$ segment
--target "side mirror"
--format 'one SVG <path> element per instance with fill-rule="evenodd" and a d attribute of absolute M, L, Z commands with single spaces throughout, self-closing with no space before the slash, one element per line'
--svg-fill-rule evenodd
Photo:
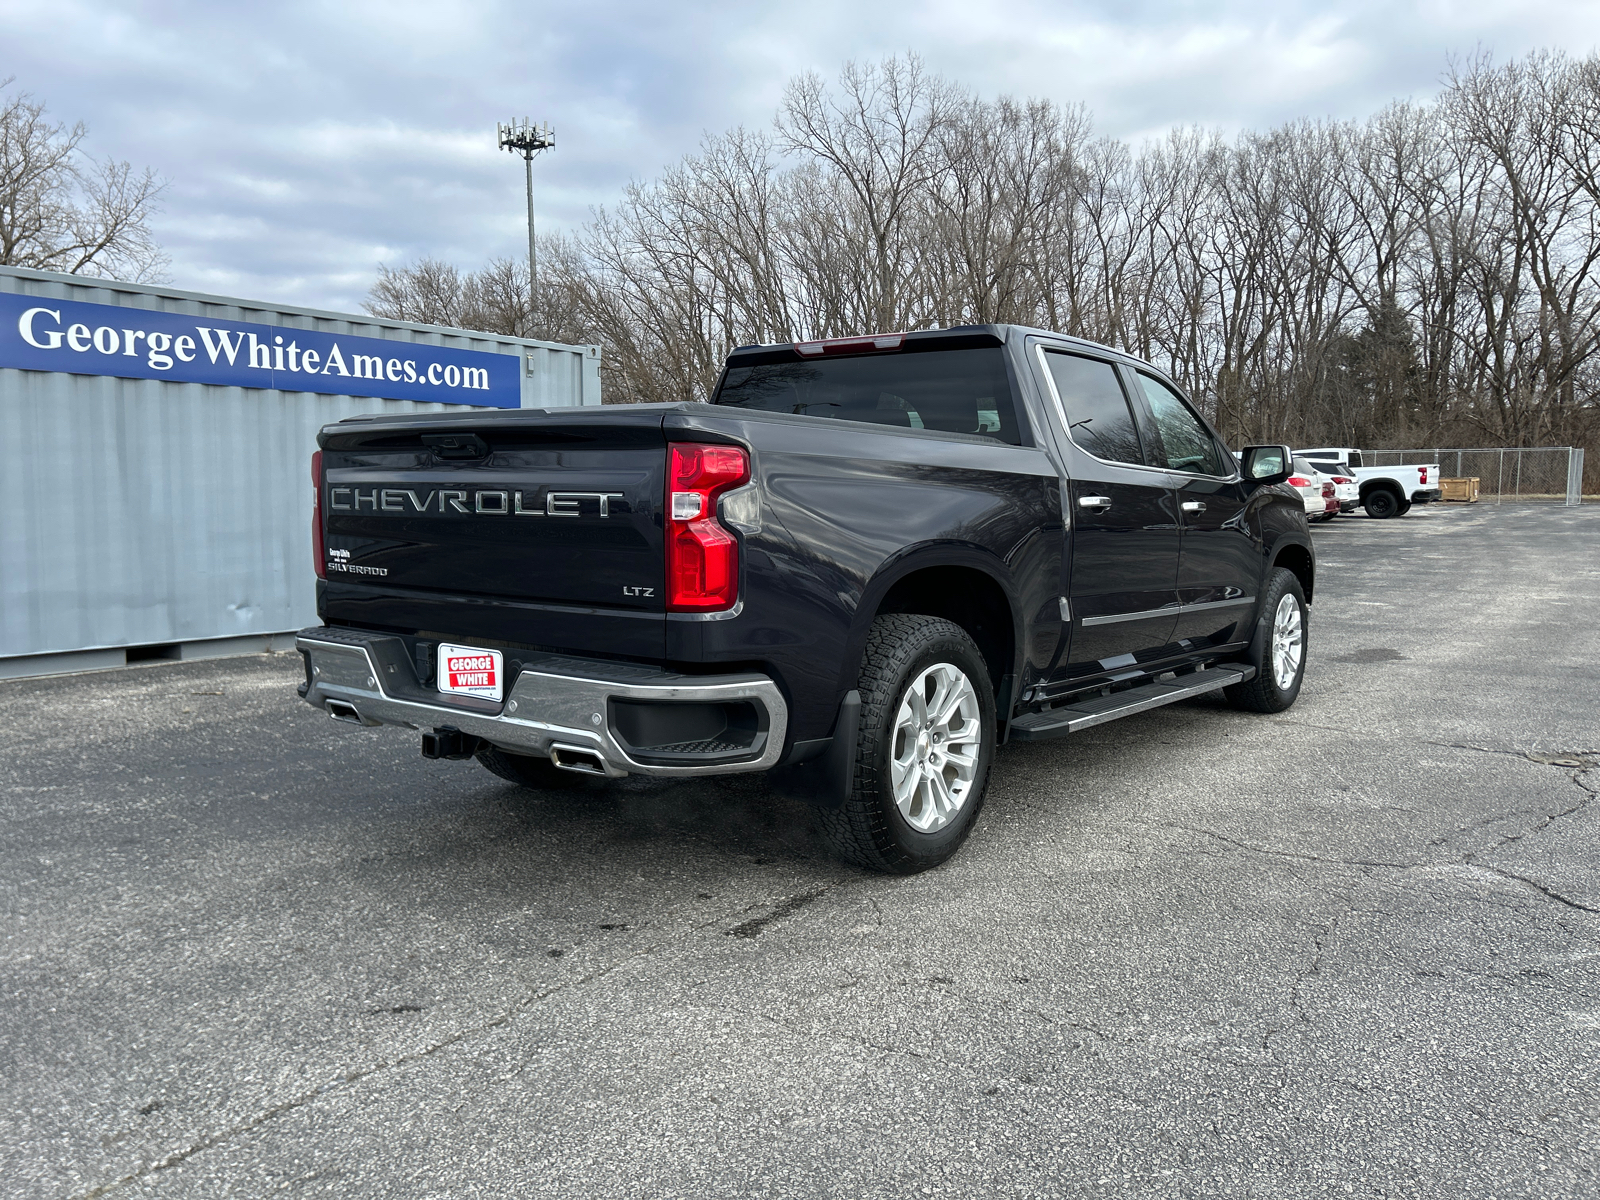
<path fill-rule="evenodd" d="M 1241 474 L 1247 480 L 1258 485 L 1267 486 L 1284 482 L 1292 473 L 1292 450 L 1286 445 L 1258 445 L 1245 447 L 1240 456 Z"/>

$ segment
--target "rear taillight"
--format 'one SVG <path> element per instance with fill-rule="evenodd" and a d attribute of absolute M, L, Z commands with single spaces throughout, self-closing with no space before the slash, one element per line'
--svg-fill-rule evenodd
<path fill-rule="evenodd" d="M 1420 482 L 1423 484 L 1427 484 L 1428 480 L 1428 467 L 1424 467 L 1420 469 Z"/>
<path fill-rule="evenodd" d="M 1326 498 L 1333 498 L 1336 494 L 1333 483 L 1329 482 L 1325 482 L 1322 486 L 1322 495 Z"/>
<path fill-rule="evenodd" d="M 320 504 L 320 499 L 322 476 L 322 453 L 319 449 L 313 453 L 311 463 L 311 472 L 314 488 L 313 496 L 312 535 L 315 575 L 320 579 L 326 579 L 326 562 L 324 534 Z"/>
<path fill-rule="evenodd" d="M 1307 487 L 1311 486 L 1311 481 L 1305 477 L 1296 475 L 1288 478 L 1287 483 L 1291 486 L 1298 488 Z"/>
<path fill-rule="evenodd" d="M 739 555 L 737 539 L 717 520 L 716 501 L 720 494 L 744 482 L 749 476 L 749 457 L 742 448 L 725 445 L 676 443 L 669 447 L 666 529 L 666 606 L 669 612 L 703 612 L 730 609 L 738 600 Z"/>

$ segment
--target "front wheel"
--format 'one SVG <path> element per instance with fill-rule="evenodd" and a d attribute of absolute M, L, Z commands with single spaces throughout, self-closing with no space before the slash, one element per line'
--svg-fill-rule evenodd
<path fill-rule="evenodd" d="M 996 740 L 996 711 L 990 676 L 978 649 L 963 629 L 948 620 L 913 614 L 893 614 L 877 618 L 870 631 L 858 682 L 862 701 L 852 790 L 839 808 L 818 813 L 831 842 L 842 856 L 870 869 L 909 875 L 936 866 L 954 854 L 969 834 L 983 801 Z"/>
<path fill-rule="evenodd" d="M 1303 591 L 1297 577 L 1285 568 L 1275 568 L 1269 580 L 1246 662 L 1256 668 L 1255 678 L 1227 689 L 1225 695 L 1234 706 L 1248 711 L 1271 713 L 1284 711 L 1294 704 L 1303 683 L 1307 651 L 1307 611 Z"/>

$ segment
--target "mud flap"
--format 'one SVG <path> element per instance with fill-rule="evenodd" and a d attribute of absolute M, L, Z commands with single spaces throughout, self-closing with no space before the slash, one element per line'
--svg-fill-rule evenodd
<path fill-rule="evenodd" d="M 835 809 L 841 806 L 852 790 L 861 708 L 860 692 L 852 689 L 842 699 L 835 723 L 833 735 L 819 754 L 801 762 L 776 768 L 768 773 L 768 780 L 775 790 L 790 798 L 804 801 L 820 808 Z"/>

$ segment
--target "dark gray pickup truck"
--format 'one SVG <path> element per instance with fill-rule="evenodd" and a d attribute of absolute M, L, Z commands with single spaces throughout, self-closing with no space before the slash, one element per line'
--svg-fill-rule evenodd
<path fill-rule="evenodd" d="M 350 419 L 323 429 L 314 463 L 319 626 L 300 633 L 305 699 L 343 721 L 420 729 L 426 756 L 477 760 L 504 779 L 539 788 L 635 773 L 669 777 L 763 770 L 780 790 L 813 800 L 841 853 L 870 868 L 910 873 L 942 862 L 963 842 L 981 806 L 994 751 L 1007 740 L 1051 738 L 1220 688 L 1242 709 L 1278 712 L 1294 702 L 1303 677 L 1315 562 L 1300 496 L 1280 486 L 1291 465 L 1286 446 L 1246 447 L 1239 461 L 1172 383 L 1148 365 L 1101 346 L 1032 328 L 972 327 L 740 349 L 730 356 L 710 403 Z"/>

